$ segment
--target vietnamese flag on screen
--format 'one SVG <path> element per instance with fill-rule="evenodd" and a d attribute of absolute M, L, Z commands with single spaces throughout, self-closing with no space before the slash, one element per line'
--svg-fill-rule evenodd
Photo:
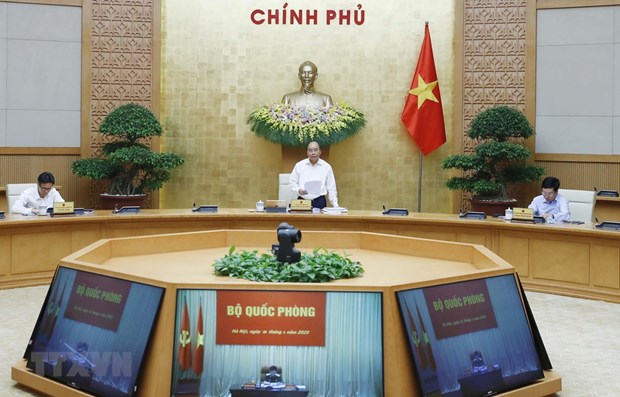
<path fill-rule="evenodd" d="M 410 134 L 424 155 L 429 154 L 446 142 L 445 128 L 439 87 L 434 60 L 428 23 L 425 24 L 425 35 L 410 90 L 407 96 L 401 119 Z"/>
<path fill-rule="evenodd" d="M 186 370 L 190 368 L 191 364 L 191 350 L 190 335 L 189 316 L 188 311 L 187 302 L 185 302 L 183 311 L 180 331 L 179 336 L 179 366 L 181 370 Z"/>
<path fill-rule="evenodd" d="M 421 324 L 422 334 L 422 341 L 427 349 L 428 357 L 431 369 L 436 372 L 436 363 L 434 359 L 434 355 L 431 348 L 430 341 L 430 340 L 423 321 L 418 307 L 416 306 L 417 315 L 420 323 Z"/>
<path fill-rule="evenodd" d="M 194 353 L 194 362 L 193 367 L 196 375 L 200 375 L 203 371 L 204 349 L 204 337 L 203 322 L 202 307 L 200 303 L 198 315 L 197 331 L 196 340 L 196 347 Z"/>
<path fill-rule="evenodd" d="M 406 307 L 408 318 L 411 328 L 412 338 L 416 346 L 418 351 L 418 355 L 421 363 L 421 368 L 426 368 L 428 364 L 427 365 L 427 360 L 424 349 L 422 344 L 423 342 L 421 337 L 418 331 L 410 311 L 408 306 Z"/>

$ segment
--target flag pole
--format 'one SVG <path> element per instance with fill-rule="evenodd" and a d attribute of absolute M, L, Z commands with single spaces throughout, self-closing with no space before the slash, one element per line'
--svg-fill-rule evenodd
<path fill-rule="evenodd" d="M 422 164 L 423 154 L 422 150 L 419 150 L 419 166 L 418 187 L 418 203 L 417 212 L 420 213 L 421 211 L 421 207 L 422 187 Z"/>
<path fill-rule="evenodd" d="M 423 156 L 430 153 L 446 142 L 445 127 L 438 81 L 433 54 L 428 20 L 425 24 L 424 37 L 413 79 L 405 101 L 405 105 L 401 116 L 401 120 L 420 150 L 418 185 L 418 212 L 421 212 L 422 188 Z"/>

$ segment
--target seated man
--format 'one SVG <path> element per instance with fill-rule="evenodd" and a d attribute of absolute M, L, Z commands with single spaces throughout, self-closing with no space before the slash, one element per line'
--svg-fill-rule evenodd
<path fill-rule="evenodd" d="M 274 364 L 269 368 L 269 372 L 265 375 L 265 381 L 271 383 L 282 382 L 282 380 L 281 375 L 277 373 L 277 368 Z"/>
<path fill-rule="evenodd" d="M 546 177 L 541 184 L 542 190 L 541 195 L 535 197 L 528 207 L 534 210 L 534 215 L 543 217 L 547 223 L 552 223 L 566 221 L 570 220 L 570 215 L 569 204 L 567 199 L 558 194 L 558 190 L 560 186 L 560 182 L 558 178 L 552 177 Z"/>
<path fill-rule="evenodd" d="M 482 372 L 487 370 L 487 367 L 482 356 L 481 352 L 477 351 L 473 351 L 475 352 L 470 353 L 470 359 L 472 366 L 472 373 L 477 373 Z"/>
<path fill-rule="evenodd" d="M 53 207 L 53 202 L 63 202 L 65 201 L 57 190 L 53 187 L 55 183 L 55 177 L 49 172 L 43 172 L 38 176 L 37 187 L 25 189 L 20 195 L 11 208 L 11 213 L 20 213 L 24 215 L 38 214 L 41 207 L 41 210 L 47 211 L 47 208 Z"/>

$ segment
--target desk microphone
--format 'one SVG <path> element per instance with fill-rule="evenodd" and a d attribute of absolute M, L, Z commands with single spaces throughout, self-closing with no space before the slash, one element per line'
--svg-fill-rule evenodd
<path fill-rule="evenodd" d="M 595 220 L 598 225 L 600 223 L 597 217 L 595 217 Z"/>

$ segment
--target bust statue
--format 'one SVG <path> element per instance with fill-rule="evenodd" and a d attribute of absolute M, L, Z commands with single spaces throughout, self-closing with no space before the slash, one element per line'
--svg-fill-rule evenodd
<path fill-rule="evenodd" d="M 301 83 L 301 87 L 299 91 L 292 92 L 284 95 L 282 102 L 291 106 L 313 106 L 330 108 L 333 104 L 331 96 L 314 90 L 314 83 L 318 76 L 318 68 L 313 62 L 305 61 L 299 67 L 299 72 L 298 76 Z"/>

